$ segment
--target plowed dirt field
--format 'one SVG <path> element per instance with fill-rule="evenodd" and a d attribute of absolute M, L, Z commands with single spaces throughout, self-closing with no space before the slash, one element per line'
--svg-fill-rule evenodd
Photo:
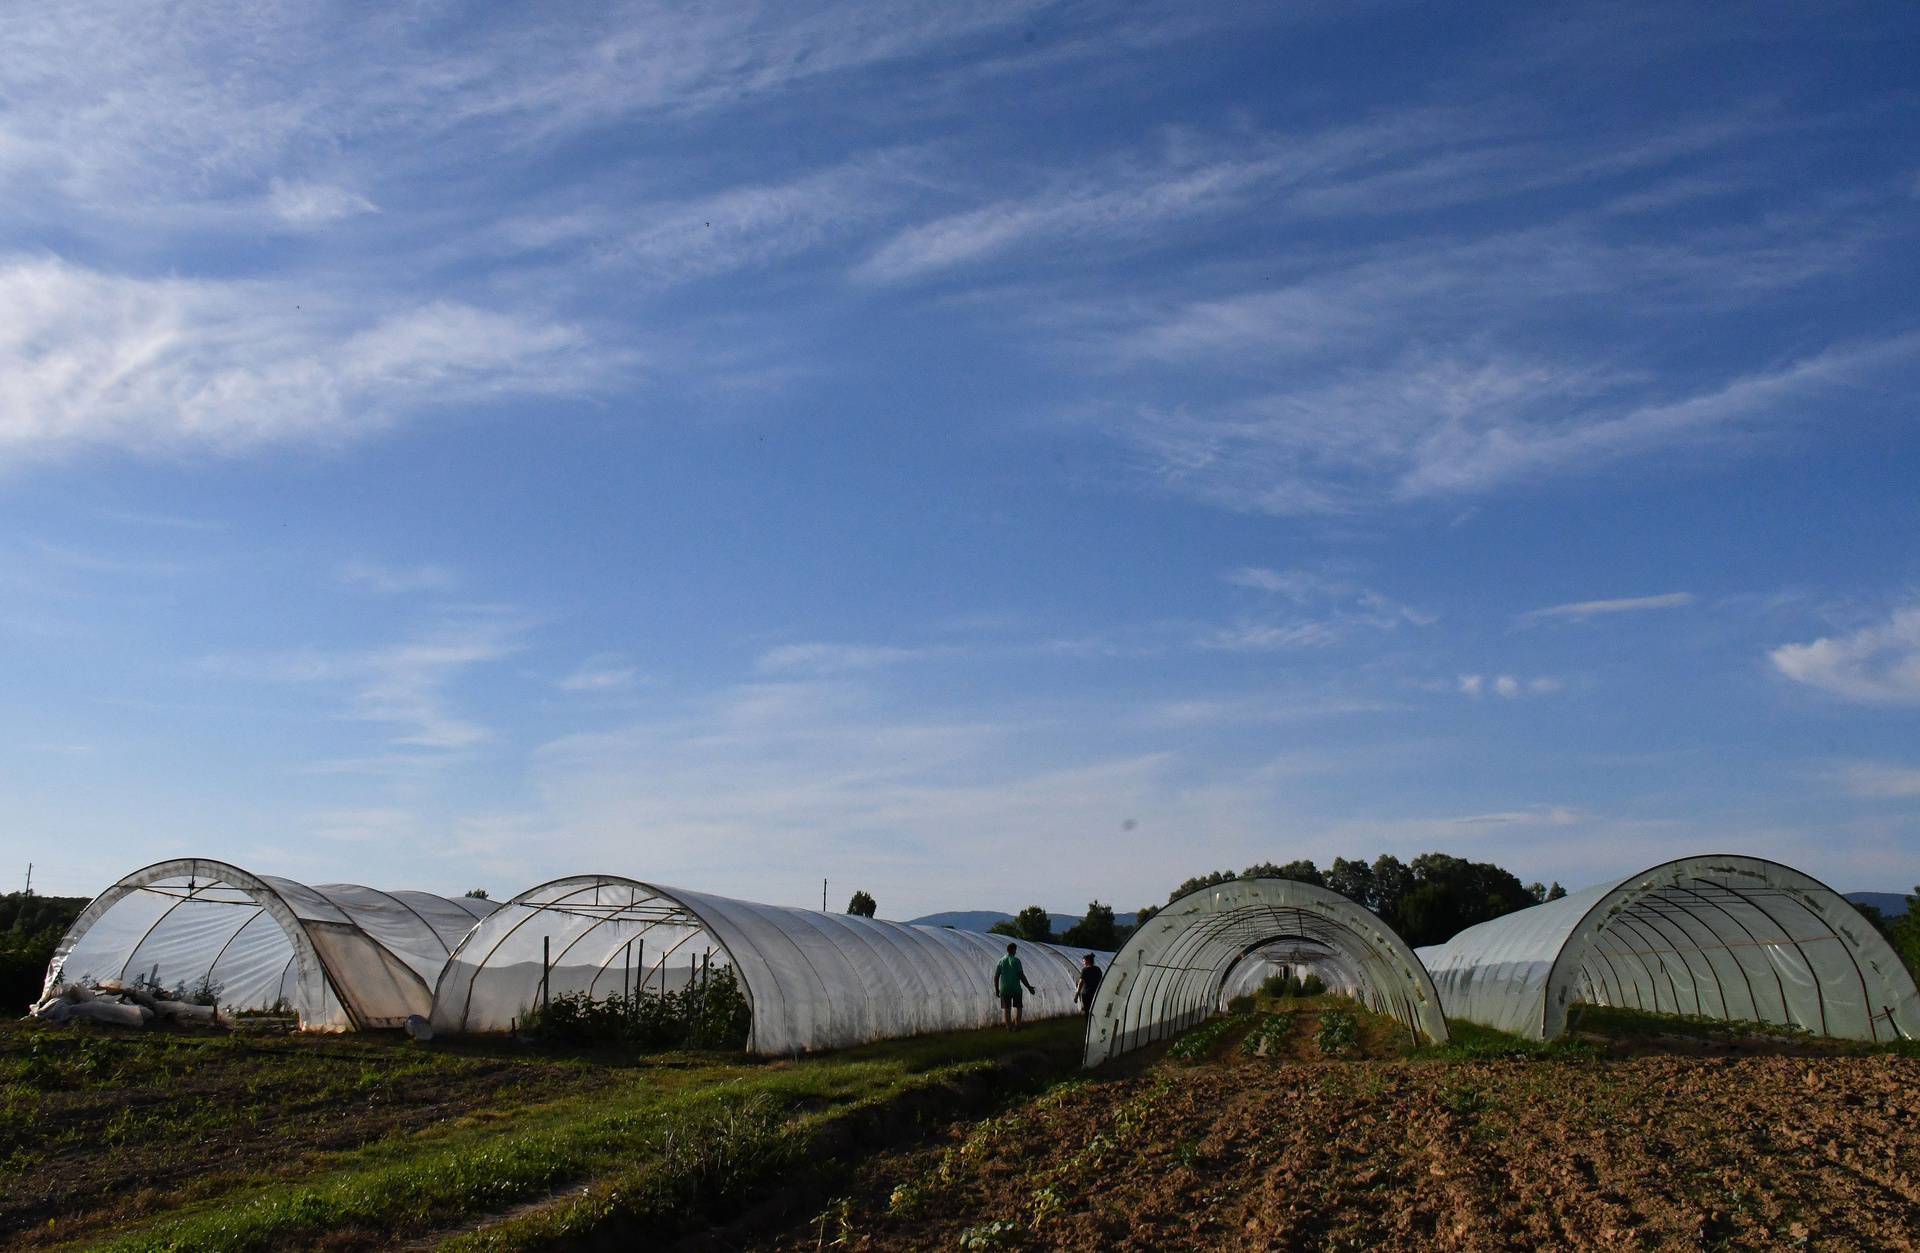
<path fill-rule="evenodd" d="M 875 1160 L 858 1191 L 777 1244 L 789 1248 L 934 1249 L 970 1248 L 1161 1249 L 1913 1248 L 1920 1237 L 1920 1061 L 1894 1056 L 1608 1054 L 1579 1060 L 1302 1060 L 1298 1046 L 1255 1057 L 1238 1045 L 1246 1030 L 1228 1033 L 1195 1061 L 1166 1057 L 1127 1076 L 1072 1083 L 989 1122 L 951 1127 L 943 1143 Z"/>

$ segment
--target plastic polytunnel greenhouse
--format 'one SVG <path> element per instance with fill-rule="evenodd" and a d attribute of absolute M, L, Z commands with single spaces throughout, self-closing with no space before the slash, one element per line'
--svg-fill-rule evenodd
<path fill-rule="evenodd" d="M 1841 895 L 1799 871 L 1771 861 L 1730 854 L 1682 858 L 1469 928 L 1442 945 L 1420 949 L 1448 1015 L 1532 1038 L 1551 1039 L 1565 1033 L 1574 1006 L 1584 1004 L 1787 1025 L 1822 1035 L 1868 1041 L 1920 1038 L 1920 998 L 1913 979 L 1886 941 Z"/>
<path fill-rule="evenodd" d="M 1413 1037 L 1439 1043 L 1448 1035 L 1432 980 L 1404 941 L 1374 914 L 1340 894 L 1309 884 L 1280 879 L 1237 879 L 1184 895 L 1141 926 L 1115 956 L 1096 998 L 1084 1051 L 1088 1067 L 1177 1033 L 1224 1007 L 1227 1000 L 1274 973 L 1317 974 L 1330 989 L 1342 991 L 1371 1009 L 1401 1020 Z"/>
<path fill-rule="evenodd" d="M 447 963 L 436 992 L 433 1024 L 437 1033 L 507 1031 L 546 997 L 583 993 L 596 998 L 677 990 L 717 966 L 731 967 L 751 1008 L 748 1051 L 777 1056 L 929 1032 L 983 1027 L 1000 1020 L 990 975 L 1008 940 L 1004 937 L 749 902 L 612 876 L 576 876 L 551 881 L 515 896 L 473 930 Z M 1028 1018 L 1071 1014 L 1082 951 L 1021 941 L 1017 949 L 1036 992 L 1025 998 Z"/>
<path fill-rule="evenodd" d="M 90 903 L 64 935 L 48 968 L 47 991 L 69 982 L 128 981 L 210 997 L 226 1012 L 290 1009 L 305 1030 L 331 1031 L 400 1026 L 410 1016 L 430 1014 L 435 983 L 450 953 L 472 926 L 496 907 L 492 901 L 339 884 L 311 886 L 210 860 L 184 859 L 159 863 L 127 875 Z"/>

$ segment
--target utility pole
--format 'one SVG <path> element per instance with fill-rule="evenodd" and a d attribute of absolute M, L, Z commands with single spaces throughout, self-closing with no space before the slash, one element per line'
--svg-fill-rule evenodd
<path fill-rule="evenodd" d="M 823 877 L 822 886 L 822 903 L 821 910 L 823 913 L 828 911 L 828 880 Z"/>
<path fill-rule="evenodd" d="M 24 894 L 30 896 L 32 893 L 31 883 L 33 868 L 33 863 L 29 862 L 27 868 L 25 890 Z"/>

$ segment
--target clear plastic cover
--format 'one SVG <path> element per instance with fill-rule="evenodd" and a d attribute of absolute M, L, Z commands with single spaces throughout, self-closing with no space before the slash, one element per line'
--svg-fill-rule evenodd
<path fill-rule="evenodd" d="M 1920 998 L 1912 978 L 1879 933 L 1836 892 L 1790 867 L 1751 857 L 1716 855 L 1683 858 L 1467 929 L 1443 945 L 1420 949 L 1448 1014 L 1532 1038 L 1555 1038 L 1567 1029 L 1570 1009 L 1581 1003 L 1794 1026 L 1816 1034 L 1869 1041 L 1920 1038 Z"/>
<path fill-rule="evenodd" d="M 354 885 L 309 885 L 248 872 L 216 861 L 189 859 L 149 866 L 122 879 L 88 906 L 64 937 L 49 968 L 47 987 L 74 980 L 137 980 L 172 991 L 210 996 L 228 1013 L 288 1008 L 311 1031 L 398 1025 L 410 1014 L 430 1012 L 433 985 L 448 955 L 471 926 L 495 907 L 485 900 L 452 900 L 423 893 L 389 893 Z"/>
<path fill-rule="evenodd" d="M 435 995 L 436 1031 L 504 1032 L 539 1002 L 544 971 L 548 995 L 584 990 L 598 996 L 681 987 L 708 963 L 732 967 L 753 1011 L 749 1051 L 778 1055 L 930 1032 L 987 1026 L 1000 1020 L 990 976 L 1008 941 L 1003 937 L 756 903 L 610 876 L 575 876 L 541 885 L 515 897 L 475 929 L 448 962 Z M 1025 1016 L 1036 1018 L 1072 1013 L 1082 951 L 1021 941 L 1016 945 L 1027 977 L 1037 990 L 1025 996 Z"/>

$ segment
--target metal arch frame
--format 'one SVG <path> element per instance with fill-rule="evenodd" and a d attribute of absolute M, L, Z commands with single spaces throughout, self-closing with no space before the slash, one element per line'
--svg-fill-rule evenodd
<path fill-rule="evenodd" d="M 1273 942 L 1293 939 L 1312 940 L 1351 960 L 1377 1005 L 1391 1006 L 1413 1032 L 1437 1043 L 1449 1038 L 1438 994 L 1425 967 L 1409 947 L 1384 921 L 1353 901 L 1326 888 L 1287 879 L 1253 877 L 1201 888 L 1175 900 L 1136 931 L 1111 961 L 1089 1018 L 1083 1061 L 1090 1069 L 1212 1013 L 1227 974 L 1246 956 Z M 1208 955 L 1208 946 L 1224 942 L 1221 953 Z M 1240 927 L 1249 927 L 1248 935 L 1227 938 Z M 1326 934 L 1303 924 L 1311 918 Z"/>
<path fill-rule="evenodd" d="M 42 994 L 50 993 L 59 983 L 67 961 L 76 945 L 108 911 L 125 899 L 164 879 L 185 878 L 194 883 L 205 877 L 246 893 L 255 905 L 275 920 L 290 942 L 299 971 L 298 988 L 329 992 L 354 1029 L 363 1025 L 357 1009 L 339 987 L 298 916 L 271 883 L 237 866 L 212 859 L 188 858 L 157 862 L 123 877 L 88 904 L 63 935 L 50 962 Z M 196 895 L 191 893 L 167 907 L 129 951 L 129 962 L 133 953 L 172 911 Z M 309 1009 L 317 1012 L 323 1004 L 298 1007 L 304 1029 Z"/>
<path fill-rule="evenodd" d="M 622 875 L 566 875 L 528 888 L 509 899 L 475 925 L 454 948 L 433 991 L 435 1004 L 439 1004 L 468 946 L 478 938 L 486 924 L 516 906 L 526 909 L 525 916 L 513 921 L 474 966 L 468 978 L 468 1004 L 462 1008 L 462 1030 L 470 1010 L 473 984 L 497 950 L 532 920 L 551 909 L 563 909 L 570 898 L 579 893 L 614 886 L 644 890 L 654 898 L 671 903 L 713 938 L 715 945 L 726 954 L 748 1004 L 750 1013 L 757 1017 L 757 1003 L 753 989 L 731 949 L 709 920 L 671 890 Z M 563 954 L 600 927 L 619 920 L 618 910 L 599 919 L 568 944 Z M 538 894 L 559 888 L 573 889 L 554 900 L 531 900 Z M 611 961 L 610 957 L 598 967 L 595 980 Z M 619 910 L 634 908 L 637 903 L 630 901 Z M 748 1051 L 752 1051 L 751 1031 Z"/>
<path fill-rule="evenodd" d="M 580 935 L 569 937 L 564 951 L 593 952 L 590 937 L 630 906 L 582 906 L 577 898 L 613 887 L 644 894 L 678 915 L 693 936 L 705 935 L 735 973 L 752 1016 L 747 1051 L 766 1055 L 846 1046 L 877 1038 L 988 1025 L 966 1009 L 989 1004 L 989 971 L 1002 937 L 749 902 L 618 875 L 568 875 L 530 887 L 509 899 L 465 936 L 443 969 L 435 993 L 436 1025 L 450 1031 L 500 1029 L 497 1020 L 474 1027 L 473 991 L 503 945 L 543 913 L 555 910 L 588 916 L 592 920 Z M 1015 943 L 1036 973 L 1048 971 L 1040 986 L 1056 990 L 1065 1013 L 1067 989 L 1077 981 L 1077 965 L 1066 949 L 1022 940 Z M 875 993 L 849 994 L 844 976 L 874 969 L 892 972 L 893 983 L 880 988 L 917 1007 L 882 1028 L 874 1017 Z M 603 974 L 624 947 L 616 944 L 597 967 Z M 977 1001 L 969 988 L 974 959 L 979 959 Z"/>
<path fill-rule="evenodd" d="M 1734 870 L 1754 875 L 1768 888 L 1785 893 L 1823 925 L 1829 935 L 1809 938 L 1839 943 L 1858 980 L 1871 1039 L 1879 1040 L 1878 1017 L 1861 958 L 1866 957 L 1883 979 L 1907 980 L 1909 1004 L 1920 996 L 1910 976 L 1877 933 L 1843 934 L 1813 902 L 1830 899 L 1846 905 L 1845 898 L 1822 882 L 1784 863 L 1740 854 L 1702 854 L 1666 861 L 1622 880 L 1595 901 L 1568 932 L 1555 957 L 1543 988 L 1539 1022 L 1542 1039 L 1554 1039 L 1566 1031 L 1569 995 L 1592 955 L 1608 956 L 1600 938 L 1638 904 L 1671 891 L 1705 899 L 1698 889 L 1704 886 L 1729 893 L 1778 927 L 1781 939 L 1762 941 L 1734 917 L 1752 941 L 1768 946 L 1791 946 L 1801 957 L 1815 988 L 1822 1034 L 1827 1034 L 1826 987 L 1792 929 L 1777 920 L 1747 890 L 1714 881 L 1708 875 Z M 1891 1016 L 1887 1024 L 1895 1037 L 1913 1037 Z M 1708 966 L 1725 1005 L 1724 986 L 1709 962 Z M 1792 1016 L 1782 985 L 1781 998 L 1783 1016 Z M 1872 953 L 1876 943 L 1887 952 Z M 1689 976 L 1699 979 L 1688 962 Z M 1645 956 L 1636 954 L 1645 969 Z"/>

